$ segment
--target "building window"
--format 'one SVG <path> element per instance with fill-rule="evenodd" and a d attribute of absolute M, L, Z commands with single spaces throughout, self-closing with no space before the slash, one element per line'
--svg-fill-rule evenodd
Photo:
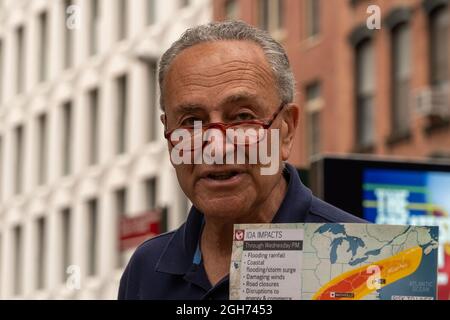
<path fill-rule="evenodd" d="M 394 135 L 405 134 L 409 131 L 409 110 L 410 88 L 411 62 L 410 54 L 411 50 L 410 43 L 410 29 L 408 23 L 402 23 L 392 29 L 391 40 L 392 45 L 391 60 L 393 65 L 392 72 L 392 111 L 391 130 Z"/>
<path fill-rule="evenodd" d="M 3 85 L 4 81 L 3 83 L 4 62 L 4 49 L 3 42 L 0 38 L 0 106 L 3 99 L 3 89 L 4 91 Z"/>
<path fill-rule="evenodd" d="M 239 7 L 238 0 L 227 0 L 225 3 L 225 16 L 226 20 L 238 20 L 239 18 Z"/>
<path fill-rule="evenodd" d="M 3 234 L 0 233 L 0 278 L 2 278 L 3 272 L 3 266 L 2 261 L 4 261 L 3 252 Z M 0 286 L 0 298 L 3 294 L 2 293 L 2 286 Z"/>
<path fill-rule="evenodd" d="M 320 154 L 321 150 L 321 112 L 319 111 L 313 111 L 315 112 L 310 112 L 308 117 L 309 125 L 309 134 L 308 132 L 309 140 L 309 153 L 310 157 L 313 157 L 319 154 Z"/>
<path fill-rule="evenodd" d="M 308 38 L 314 37 L 318 35 L 320 32 L 320 0 L 306 0 L 306 11 L 305 9 L 306 14 L 305 18 L 306 26 L 306 34 Z"/>
<path fill-rule="evenodd" d="M 358 148 L 368 148 L 373 146 L 374 142 L 374 99 L 375 81 L 374 58 L 373 45 L 371 39 L 364 39 L 356 47 L 356 127 Z"/>
<path fill-rule="evenodd" d="M 146 122 L 145 120 L 146 136 L 148 141 L 155 141 L 157 134 L 156 119 L 157 115 L 158 107 L 156 95 L 157 89 L 157 63 L 153 61 L 145 63 L 146 71 L 146 78 L 147 85 L 146 96 L 147 102 L 145 107 L 146 113 Z"/>
<path fill-rule="evenodd" d="M 89 45 L 89 54 L 91 55 L 95 55 L 98 51 L 98 47 L 99 37 L 101 29 L 100 15 L 99 0 L 91 0 L 90 3 L 90 22 Z"/>
<path fill-rule="evenodd" d="M 73 13 L 69 8 L 73 5 L 72 0 L 64 0 L 64 11 L 63 16 L 64 18 L 63 23 L 64 29 L 63 27 L 64 33 L 64 68 L 67 69 L 71 67 L 73 63 L 73 49 L 74 51 L 73 44 L 73 29 L 69 28 L 67 24 L 68 21 L 70 21 L 70 17 Z"/>
<path fill-rule="evenodd" d="M 24 35 L 24 28 L 25 27 L 21 26 L 16 29 L 16 73 L 17 71 L 16 80 L 17 80 L 16 85 L 17 93 L 21 93 L 23 91 L 24 87 L 25 68 Z"/>
<path fill-rule="evenodd" d="M 146 19 L 147 25 L 151 25 L 155 23 L 156 19 L 156 4 L 155 0 L 146 0 Z"/>
<path fill-rule="evenodd" d="M 98 115 L 99 111 L 99 96 L 98 89 L 94 89 L 88 92 L 88 97 L 89 118 L 88 121 L 88 139 L 87 143 L 88 149 L 88 159 L 89 165 L 93 165 L 98 163 L 99 153 L 99 127 L 98 129 L 99 117 Z"/>
<path fill-rule="evenodd" d="M 37 120 L 38 130 L 37 139 L 38 137 L 37 152 L 38 154 L 36 159 L 38 163 L 37 167 L 38 169 L 37 175 L 38 175 L 37 179 L 38 185 L 42 185 L 46 182 L 47 154 L 47 116 L 48 115 L 44 114 L 39 115 Z"/>
<path fill-rule="evenodd" d="M 15 193 L 19 195 L 22 191 L 23 169 L 23 152 L 24 154 L 23 130 L 24 130 L 22 125 L 18 125 L 15 129 L 15 157 L 14 161 L 15 167 Z"/>
<path fill-rule="evenodd" d="M 42 12 L 39 16 L 39 40 L 40 38 L 39 45 L 39 81 L 45 81 L 47 78 L 47 72 L 48 65 L 47 60 L 48 38 L 48 23 L 47 12 Z"/>
<path fill-rule="evenodd" d="M 117 222 L 118 226 L 117 226 L 116 230 L 120 230 L 120 225 L 121 221 L 126 214 L 127 206 L 127 189 L 123 188 L 118 190 L 115 193 L 115 200 L 116 214 Z M 118 243 L 117 246 L 117 251 L 118 249 L 117 256 L 116 266 L 117 268 L 121 268 L 124 266 L 125 262 L 125 257 L 120 248 L 120 244 Z M 118 242 L 119 241 L 119 239 L 120 235 L 116 237 Z"/>
<path fill-rule="evenodd" d="M 116 191 L 116 211 L 119 217 L 120 216 L 121 217 L 125 215 L 127 206 L 127 191 L 125 188 L 121 188 Z"/>
<path fill-rule="evenodd" d="M 13 230 L 13 236 L 14 246 L 13 251 L 14 257 L 13 261 L 14 279 L 14 295 L 19 295 L 22 293 L 23 277 L 23 244 L 22 226 L 15 226 Z"/>
<path fill-rule="evenodd" d="M 118 24 L 118 40 L 122 40 L 126 38 L 128 30 L 127 29 L 128 20 L 127 17 L 128 12 L 127 11 L 127 1 L 125 0 L 117 0 L 118 2 L 117 11 L 118 9 L 118 20 L 117 18 Z"/>
<path fill-rule="evenodd" d="M 61 148 L 62 152 L 62 171 L 63 175 L 68 175 L 71 171 L 72 147 L 72 101 L 67 101 L 69 102 L 64 103 L 62 107 L 62 129 L 63 131 Z"/>
<path fill-rule="evenodd" d="M 447 84 L 449 79 L 449 52 L 448 48 L 449 44 L 449 11 L 447 6 L 439 6 L 430 13 L 429 22 L 430 50 L 430 69 L 431 85 L 437 87 L 441 87 Z"/>
<path fill-rule="evenodd" d="M 153 177 L 148 179 L 144 181 L 145 187 L 144 185 L 145 192 L 144 197 L 146 201 L 146 208 L 150 210 L 155 208 L 156 207 L 157 199 L 157 179 Z"/>
<path fill-rule="evenodd" d="M 87 202 L 88 222 L 87 244 L 88 248 L 88 261 L 87 265 L 88 267 L 87 274 L 90 276 L 95 276 L 98 272 L 98 261 L 97 257 L 98 245 L 98 203 L 97 199 L 92 199 Z"/>
<path fill-rule="evenodd" d="M 307 123 L 308 133 L 308 149 L 310 157 L 313 157 L 321 152 L 321 116 L 320 116 L 323 103 L 323 100 L 321 96 L 321 88 L 320 83 L 314 83 L 308 86 L 307 86 L 305 91 L 306 97 L 306 105 L 307 117 L 308 125 Z"/>
<path fill-rule="evenodd" d="M 1 202 L 3 195 L 3 172 L 4 174 L 3 168 L 4 154 L 3 137 L 0 136 L 0 202 Z"/>
<path fill-rule="evenodd" d="M 36 222 L 36 246 L 37 244 L 35 260 L 37 264 L 36 277 L 36 288 L 39 290 L 44 289 L 45 285 L 46 257 L 46 222 L 45 217 L 39 217 Z"/>
<path fill-rule="evenodd" d="M 61 248 L 60 246 L 61 270 L 61 278 L 63 284 L 66 281 L 67 269 L 71 262 L 70 260 L 71 258 L 71 212 L 70 208 L 66 208 L 61 211 L 61 217 L 60 224 L 61 222 L 60 230 Z"/>
<path fill-rule="evenodd" d="M 259 3 L 259 26 L 263 29 L 270 32 L 275 32 L 283 28 L 283 0 L 261 0 L 257 3 Z"/>
<path fill-rule="evenodd" d="M 117 154 L 121 154 L 126 151 L 127 129 L 127 101 L 128 97 L 127 90 L 127 76 L 120 76 L 116 81 L 117 89 L 117 110 L 116 119 L 117 127 L 116 125 L 117 131 Z"/>

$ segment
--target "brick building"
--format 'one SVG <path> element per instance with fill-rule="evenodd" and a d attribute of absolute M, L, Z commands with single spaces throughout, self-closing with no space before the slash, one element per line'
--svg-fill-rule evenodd
<path fill-rule="evenodd" d="M 296 147 L 290 161 L 301 168 L 308 167 L 311 157 L 323 153 L 369 153 L 410 157 L 450 157 L 449 92 L 448 86 L 449 74 L 449 0 L 332 0 L 219 0 L 213 2 L 214 19 L 240 19 L 266 29 L 286 47 L 297 81 L 297 101 L 302 109 Z"/>

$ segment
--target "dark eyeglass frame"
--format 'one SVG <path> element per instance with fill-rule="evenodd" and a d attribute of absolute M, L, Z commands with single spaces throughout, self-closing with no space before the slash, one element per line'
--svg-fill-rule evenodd
<path fill-rule="evenodd" d="M 287 104 L 288 103 L 282 102 L 275 112 L 269 119 L 263 120 L 258 119 L 250 120 L 238 121 L 229 123 L 217 122 L 202 125 L 202 133 L 209 129 L 214 128 L 220 129 L 225 136 L 226 134 L 226 130 L 232 127 L 239 126 L 247 124 L 254 125 L 258 125 L 262 127 L 262 128 L 266 130 L 270 128 L 277 117 L 282 111 Z M 172 130 L 166 130 L 165 128 L 164 135 L 165 139 L 169 141 L 172 147 L 176 147 L 175 146 L 170 138 L 170 137 L 175 130 L 182 129 L 192 129 L 195 127 L 192 125 L 188 126 L 183 126 L 176 128 Z M 165 124 L 167 124 L 167 116 L 165 113 L 164 116 Z M 257 143 L 263 139 L 259 139 L 256 143 Z M 247 143 L 244 145 L 248 145 Z"/>

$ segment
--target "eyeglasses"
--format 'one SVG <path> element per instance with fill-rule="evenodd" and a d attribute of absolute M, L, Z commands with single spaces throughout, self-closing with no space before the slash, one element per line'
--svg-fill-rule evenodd
<path fill-rule="evenodd" d="M 273 115 L 268 120 L 258 119 L 232 122 L 228 123 L 216 122 L 203 125 L 198 127 L 194 125 L 182 126 L 169 131 L 165 129 L 164 136 L 170 143 L 174 147 L 181 148 L 184 150 L 194 150 L 204 146 L 209 142 L 203 139 L 204 133 L 211 129 L 219 129 L 223 135 L 235 145 L 246 146 L 257 143 L 265 138 L 266 130 L 271 127 L 277 117 L 285 107 L 286 103 L 282 102 Z M 164 113 L 165 123 L 167 123 L 167 117 Z M 196 140 L 201 142 L 199 143 L 195 143 Z"/>

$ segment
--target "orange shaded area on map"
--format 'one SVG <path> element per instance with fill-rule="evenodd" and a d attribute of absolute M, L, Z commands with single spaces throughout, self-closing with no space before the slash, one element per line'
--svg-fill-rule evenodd
<path fill-rule="evenodd" d="M 423 251 L 421 247 L 417 246 L 400 252 L 394 256 L 378 261 L 363 266 L 346 272 L 334 278 L 325 285 L 313 296 L 312 300 L 358 300 L 378 289 L 401 279 L 414 273 L 421 263 Z M 377 266 L 379 273 L 377 277 L 374 277 L 373 266 Z M 374 284 L 369 285 L 368 281 L 374 280 L 378 280 L 378 286 Z"/>

